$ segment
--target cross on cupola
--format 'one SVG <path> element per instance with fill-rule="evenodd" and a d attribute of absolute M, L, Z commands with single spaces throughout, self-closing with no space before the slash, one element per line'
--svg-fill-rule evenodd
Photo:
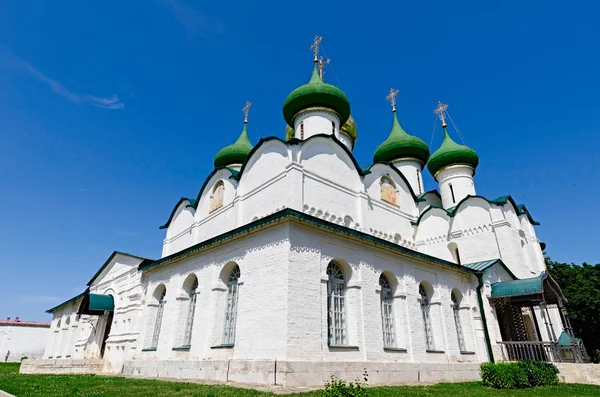
<path fill-rule="evenodd" d="M 445 121 L 446 115 L 446 111 L 449 105 L 445 104 L 444 104 L 439 101 L 438 100 L 438 104 L 434 112 L 434 113 L 438 116 L 442 123 L 442 127 L 446 129 L 447 125 Z"/>
<path fill-rule="evenodd" d="M 322 37 L 320 36 L 315 35 L 315 37 L 313 41 L 313 43 L 310 48 L 313 52 L 314 56 L 314 61 L 317 62 L 318 62 L 319 52 L 319 46 L 322 40 Z"/>
<path fill-rule="evenodd" d="M 392 111 L 395 112 L 396 112 L 396 96 L 398 95 L 399 91 L 395 89 L 391 88 L 390 89 L 389 93 L 386 97 L 386 99 L 392 106 Z"/>
<path fill-rule="evenodd" d="M 245 104 L 245 105 L 242 110 L 243 110 L 245 116 L 244 121 L 244 123 L 247 123 L 248 121 L 248 117 L 249 111 L 251 104 L 251 102 L 247 100 Z"/>

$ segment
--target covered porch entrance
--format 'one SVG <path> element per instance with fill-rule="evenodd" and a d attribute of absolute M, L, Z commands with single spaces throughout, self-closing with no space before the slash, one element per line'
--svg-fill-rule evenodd
<path fill-rule="evenodd" d="M 496 341 L 502 352 L 502 360 L 509 361 L 528 359 L 556 362 L 571 362 L 580 363 L 590 361 L 581 341 L 575 338 L 565 308 L 566 300 L 559 286 L 547 272 L 543 272 L 537 277 L 496 283 L 492 285 L 490 302 L 495 309 L 503 341 Z M 562 330 L 557 336 L 555 324 L 551 320 L 560 318 Z"/>

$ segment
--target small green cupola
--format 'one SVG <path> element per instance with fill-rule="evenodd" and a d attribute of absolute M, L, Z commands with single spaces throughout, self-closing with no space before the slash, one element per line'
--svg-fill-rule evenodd
<path fill-rule="evenodd" d="M 315 57 L 312 76 L 309 82 L 293 90 L 287 97 L 283 105 L 283 115 L 285 120 L 289 126 L 294 126 L 294 118 L 300 111 L 314 107 L 322 107 L 330 109 L 337 113 L 340 119 L 340 124 L 343 125 L 348 119 L 350 115 L 350 104 L 348 99 L 343 91 L 333 85 L 323 82 L 320 73 L 319 60 Z"/>
<path fill-rule="evenodd" d="M 247 130 L 248 116 L 248 110 L 251 103 L 247 101 L 244 110 L 245 113 L 244 126 L 242 131 L 236 142 L 221 149 L 216 155 L 214 159 L 214 167 L 231 166 L 239 166 L 244 162 L 253 148 L 248 136 Z"/>
<path fill-rule="evenodd" d="M 415 136 L 410 135 L 404 131 L 397 118 L 395 104 L 395 97 L 399 91 L 391 89 L 388 99 L 392 102 L 393 122 L 391 131 L 388 137 L 376 150 L 373 159 L 374 162 L 391 162 L 402 159 L 416 159 L 424 166 L 428 161 L 430 152 L 428 147 L 423 140 Z"/>
<path fill-rule="evenodd" d="M 472 168 L 474 174 L 475 170 L 479 163 L 479 159 L 477 153 L 472 149 L 464 145 L 457 144 L 450 136 L 447 130 L 447 125 L 445 121 L 445 114 L 444 112 L 448 105 L 439 104 L 438 109 L 442 109 L 441 111 L 435 110 L 439 114 L 442 122 L 442 126 L 444 133 L 444 139 L 439 149 L 432 154 L 427 165 L 430 173 L 435 178 L 439 171 L 451 165 L 466 165 Z"/>

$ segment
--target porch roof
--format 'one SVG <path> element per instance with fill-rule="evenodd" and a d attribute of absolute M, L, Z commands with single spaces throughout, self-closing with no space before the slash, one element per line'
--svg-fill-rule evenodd
<path fill-rule="evenodd" d="M 491 298 L 498 298 L 518 296 L 537 294 L 543 293 L 543 279 L 546 272 L 542 272 L 539 276 L 536 277 L 509 281 L 499 282 L 492 285 Z"/>
<path fill-rule="evenodd" d="M 500 282 L 493 284 L 490 299 L 511 298 L 513 302 L 526 301 L 533 301 L 545 302 L 549 304 L 566 303 L 567 301 L 555 280 L 551 277 L 547 271 L 543 271 L 539 275 L 535 277 L 509 281 Z"/>

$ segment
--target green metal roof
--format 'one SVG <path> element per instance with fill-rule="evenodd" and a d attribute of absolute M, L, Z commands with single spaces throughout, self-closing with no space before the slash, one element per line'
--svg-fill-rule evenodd
<path fill-rule="evenodd" d="M 242 164 L 246 159 L 253 148 L 253 146 L 250 141 L 247 132 L 247 122 L 244 122 L 244 126 L 242 131 L 236 142 L 221 149 L 216 155 L 214 159 L 214 166 L 217 167 L 227 166 L 235 164 Z"/>
<path fill-rule="evenodd" d="M 111 295 L 89 294 L 89 310 L 94 311 L 114 311 L 114 299 Z"/>
<path fill-rule="evenodd" d="M 565 330 L 563 330 L 557 341 L 558 345 L 563 346 L 572 346 L 571 341 L 569 336 Z M 575 339 L 578 343 L 580 340 L 580 338 L 575 338 Z"/>
<path fill-rule="evenodd" d="M 119 251 L 113 251 L 113 252 L 109 257 L 94 275 L 87 284 L 87 286 L 91 286 L 92 284 L 101 273 L 109 264 L 116 255 L 120 255 L 127 256 L 139 259 L 141 259 L 143 263 L 143 261 L 149 261 L 151 262 L 155 260 L 148 258 Z"/>
<path fill-rule="evenodd" d="M 297 88 L 290 93 L 286 99 L 283 106 L 283 112 L 284 118 L 288 125 L 293 125 L 293 120 L 296 114 L 302 110 L 312 107 L 316 107 L 320 106 L 332 109 L 339 114 L 342 126 L 348 119 L 350 115 L 350 104 L 344 92 L 338 88 L 330 84 L 324 83 L 319 76 L 318 66 L 318 62 L 315 60 L 312 76 L 309 82 Z"/>
<path fill-rule="evenodd" d="M 393 112 L 393 124 L 390 134 L 386 140 L 377 148 L 373 158 L 373 162 L 387 162 L 402 158 L 414 158 L 420 161 L 424 165 L 429 158 L 430 152 L 428 147 L 424 141 L 415 136 L 410 135 L 403 130 L 398 121 L 395 109 Z"/>
<path fill-rule="evenodd" d="M 489 260 L 471 263 L 461 265 L 463 266 L 478 272 L 483 272 L 495 265 L 503 262 L 499 259 L 491 259 L 493 260 Z"/>
<path fill-rule="evenodd" d="M 501 282 L 496 283 L 492 285 L 491 298 L 498 298 L 518 296 L 540 294 L 543 292 L 543 281 L 547 274 L 544 270 L 539 276 L 531 278 Z"/>
<path fill-rule="evenodd" d="M 449 135 L 445 126 L 444 128 L 444 139 L 439 149 L 432 154 L 427 165 L 432 176 L 435 176 L 439 170 L 449 165 L 456 164 L 468 164 L 475 169 L 479 162 L 478 154 L 472 149 L 466 146 L 457 144 Z"/>
<path fill-rule="evenodd" d="M 89 289 L 86 289 L 85 291 L 61 303 L 47 310 L 46 309 L 46 313 L 52 313 L 58 309 L 69 304 L 86 295 L 89 291 Z"/>

